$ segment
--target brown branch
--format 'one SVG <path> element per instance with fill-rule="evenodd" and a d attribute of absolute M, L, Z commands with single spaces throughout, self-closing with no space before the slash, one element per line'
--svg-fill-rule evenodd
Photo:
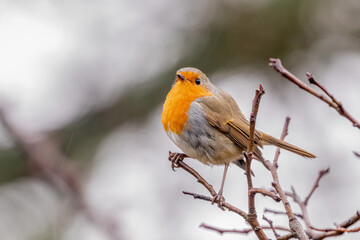
<path fill-rule="evenodd" d="M 340 102 L 331 94 L 328 91 L 325 87 L 317 82 L 312 74 L 307 72 L 306 75 L 310 83 L 313 84 L 321 89 L 332 101 L 337 107 L 338 108 L 335 108 L 341 116 L 343 116 L 353 123 L 354 126 L 358 128 L 360 128 L 360 123 L 353 118 L 344 108 L 341 102 Z"/>
<path fill-rule="evenodd" d="M 247 153 L 249 157 L 252 155 L 254 146 L 254 139 L 255 129 L 256 119 L 258 111 L 261 98 L 265 93 L 265 92 L 261 84 L 259 85 L 259 89 L 256 90 L 254 100 L 253 98 L 252 107 L 252 111 L 250 117 L 250 124 L 249 141 L 249 145 L 247 151 Z"/>
<path fill-rule="evenodd" d="M 277 160 L 280 154 L 277 150 L 273 163 L 267 162 L 268 167 L 271 173 L 273 178 L 273 182 L 272 184 L 275 189 L 279 195 L 280 197 L 284 207 L 289 220 L 289 226 L 291 230 L 295 233 L 296 237 L 300 239 L 301 240 L 307 240 L 308 238 L 303 228 L 293 212 L 289 202 L 288 201 L 286 196 L 280 184 L 279 179 L 277 172 Z M 291 118 L 287 117 L 284 126 L 281 136 L 280 140 L 284 140 L 284 139 L 288 132 L 288 128 L 290 119 Z"/>
<path fill-rule="evenodd" d="M 286 195 L 292 197 L 294 201 L 294 202 L 298 204 L 302 213 L 302 218 L 305 223 L 307 229 L 308 235 L 311 232 L 310 229 L 311 224 L 306 205 L 304 203 L 297 194 L 294 188 L 292 186 L 291 188 L 292 192 L 290 193 L 287 192 Z"/>
<path fill-rule="evenodd" d="M 335 232 L 346 233 L 344 232 L 351 233 L 358 232 L 360 231 L 360 227 L 355 228 L 353 229 L 349 229 L 340 227 L 336 228 L 326 228 L 324 229 L 318 228 L 311 226 L 310 227 L 311 229 L 322 232 L 327 232 L 325 233 L 331 232 Z"/>
<path fill-rule="evenodd" d="M 321 240 L 325 238 L 330 237 L 341 235 L 345 233 L 345 232 L 350 233 L 358 232 L 360 231 L 360 227 L 355 228 L 351 229 L 346 229 L 351 226 L 357 222 L 360 221 L 360 213 L 358 210 L 355 215 L 351 217 L 347 220 L 339 224 L 336 224 L 336 228 L 334 229 L 322 229 L 311 226 L 309 227 L 313 230 L 322 232 L 324 233 L 318 234 L 313 233 L 311 237 L 315 240 Z"/>
<path fill-rule="evenodd" d="M 360 153 L 359 152 L 353 151 L 354 155 L 359 158 L 360 158 Z"/>
<path fill-rule="evenodd" d="M 281 201 L 280 197 L 275 193 L 271 191 L 266 190 L 261 188 L 253 188 L 249 190 L 249 193 L 253 195 L 257 194 L 258 193 L 264 195 L 262 196 L 267 196 L 273 199 L 274 201 L 279 202 Z"/>
<path fill-rule="evenodd" d="M 282 211 L 279 211 L 271 209 L 265 208 L 264 211 L 264 213 L 271 213 L 277 215 L 287 215 L 287 213 Z M 300 218 L 302 218 L 302 215 L 298 213 L 294 213 L 294 215 Z M 285 194 L 287 194 L 286 191 Z"/>
<path fill-rule="evenodd" d="M 312 195 L 316 189 L 317 187 L 318 189 L 319 183 L 322 177 L 328 173 L 329 173 L 330 169 L 331 168 L 326 168 L 328 169 L 322 170 L 320 171 L 318 177 L 315 182 L 312 188 L 307 196 L 304 201 L 304 205 L 307 206 L 309 200 Z"/>
<path fill-rule="evenodd" d="M 251 193 L 253 186 L 251 172 L 251 164 L 253 157 L 254 142 L 255 130 L 256 119 L 259 107 L 260 102 L 262 95 L 266 93 L 260 83 L 259 88 L 256 90 L 254 98 L 252 104 L 252 109 L 250 117 L 249 143 L 247 151 L 247 154 L 245 154 L 246 162 L 246 176 L 248 187 L 248 214 L 247 221 L 254 230 L 258 238 L 262 240 L 264 239 L 268 239 L 260 225 L 257 219 L 255 203 L 255 193 Z"/>
<path fill-rule="evenodd" d="M 264 215 L 263 214 L 263 219 L 268 222 L 269 225 L 272 230 L 274 235 L 276 238 L 277 240 L 280 236 L 276 231 L 276 230 L 273 225 L 273 222 Z"/>
<path fill-rule="evenodd" d="M 288 115 L 285 120 L 285 121 L 282 133 L 280 139 L 282 140 L 286 139 L 285 138 L 288 134 L 288 129 L 291 118 Z M 274 164 L 277 169 L 278 165 L 278 160 L 280 153 L 280 148 L 277 148 L 276 151 L 275 156 L 273 162 L 273 166 Z"/>
<path fill-rule="evenodd" d="M 212 185 L 210 184 L 196 171 L 184 162 L 182 161 L 177 161 L 178 167 L 179 167 L 183 169 L 189 173 L 197 179 L 197 183 L 198 182 L 204 186 L 209 192 L 213 197 L 217 195 L 217 194 Z M 171 154 L 171 152 L 168 153 Z"/>
<path fill-rule="evenodd" d="M 185 191 L 182 191 L 183 194 L 193 196 L 194 199 L 198 199 L 206 201 L 211 202 L 213 201 L 213 197 L 209 197 L 204 195 L 194 193 Z"/>
<path fill-rule="evenodd" d="M 245 219 L 246 221 L 247 216 L 246 212 L 245 212 L 238 208 L 225 201 L 224 201 L 222 205 L 222 206 L 230 211 L 235 213 L 239 215 Z M 183 191 L 183 194 L 192 196 L 195 198 L 193 199 L 198 199 L 210 202 L 212 203 L 213 199 L 214 198 L 210 197 L 194 193 Z"/>
<path fill-rule="evenodd" d="M 308 79 L 310 83 L 315 85 L 321 89 L 326 95 L 321 94 L 304 83 L 290 72 L 282 66 L 280 59 L 271 58 L 269 59 L 270 63 L 268 65 L 272 67 L 284 77 L 292 82 L 302 89 L 306 91 L 326 103 L 331 107 L 335 109 L 340 115 L 346 118 L 356 127 L 360 129 L 360 123 L 351 116 L 350 113 L 345 110 L 343 106 L 339 101 L 334 98 L 334 96 L 329 93 L 324 86 L 320 85 L 314 78 L 312 74 L 308 73 L 307 74 Z"/>
<path fill-rule="evenodd" d="M 207 224 L 202 223 L 199 227 L 214 231 L 222 235 L 222 234 L 227 233 L 245 234 L 246 235 L 254 231 L 252 228 L 242 229 L 244 230 L 230 229 L 223 229 L 216 227 L 207 225 Z M 273 226 L 273 228 L 277 230 L 290 232 L 290 230 L 284 227 L 278 226 Z M 271 230 L 271 227 L 267 226 L 262 226 L 262 228 L 267 230 Z"/>
<path fill-rule="evenodd" d="M 289 233 L 289 234 L 281 236 L 278 238 L 276 239 L 279 240 L 287 240 L 295 237 L 293 233 Z"/>
<path fill-rule="evenodd" d="M 327 228 L 323 229 L 315 227 L 311 224 L 307 209 L 307 203 L 313 193 L 317 187 L 320 180 L 323 176 L 329 172 L 329 169 L 325 169 L 320 171 L 318 176 L 313 187 L 308 195 L 304 201 L 298 196 L 294 188 L 292 186 L 292 192 L 286 192 L 286 195 L 293 198 L 294 202 L 298 204 L 302 213 L 302 218 L 306 226 L 306 232 L 312 239 L 316 240 L 320 240 L 328 237 L 340 235 L 346 232 L 351 233 L 355 232 L 359 232 L 360 230 L 359 228 L 349 229 L 348 228 L 360 220 L 360 212 L 358 212 L 347 220 L 339 224 L 336 224 L 336 228 Z M 320 234 L 315 231 L 325 232 Z"/>

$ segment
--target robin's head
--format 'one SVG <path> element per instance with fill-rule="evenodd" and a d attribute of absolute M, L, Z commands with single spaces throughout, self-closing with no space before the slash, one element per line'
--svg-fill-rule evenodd
<path fill-rule="evenodd" d="M 187 84 L 189 84 L 189 83 L 199 89 L 210 88 L 207 86 L 210 82 L 206 75 L 202 72 L 199 69 L 190 67 L 185 67 L 187 68 L 182 68 L 177 71 L 176 74 L 176 82 L 183 82 Z"/>
<path fill-rule="evenodd" d="M 212 96 L 214 87 L 210 82 L 206 75 L 199 70 L 195 68 L 188 67 L 179 69 L 176 73 L 176 79 L 174 84 L 167 96 L 163 108 L 162 120 L 165 130 L 167 131 L 171 130 L 173 133 L 180 134 L 188 118 L 188 111 L 192 102 L 202 97 L 208 96 Z"/>

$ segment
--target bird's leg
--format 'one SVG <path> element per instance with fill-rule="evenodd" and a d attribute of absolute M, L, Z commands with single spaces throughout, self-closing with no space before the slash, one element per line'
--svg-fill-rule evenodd
<path fill-rule="evenodd" d="M 223 196 L 223 190 L 226 177 L 227 172 L 229 165 L 230 164 L 225 164 L 222 180 L 222 181 L 219 192 L 218 193 L 213 199 L 212 202 L 213 203 L 217 202 L 219 207 L 222 209 L 224 208 L 222 206 L 225 200 L 225 198 Z"/>
<path fill-rule="evenodd" d="M 178 162 L 183 160 L 185 157 L 189 157 L 184 153 L 172 153 L 170 150 L 169 153 L 169 158 L 168 158 L 171 162 L 171 167 L 174 172 L 176 167 L 177 168 L 179 167 Z"/>

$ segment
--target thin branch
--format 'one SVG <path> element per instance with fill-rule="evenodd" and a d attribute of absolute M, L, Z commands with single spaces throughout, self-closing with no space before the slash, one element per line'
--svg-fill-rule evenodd
<path fill-rule="evenodd" d="M 287 215 L 287 213 L 282 211 L 279 211 L 271 209 L 265 208 L 264 211 L 264 213 L 271 213 L 277 215 Z M 298 213 L 294 213 L 295 216 L 301 218 L 302 218 L 302 215 Z M 286 195 L 286 192 L 285 193 Z"/>
<path fill-rule="evenodd" d="M 329 172 L 329 169 L 325 169 L 320 171 L 318 177 L 315 182 L 314 186 L 310 192 L 305 200 L 303 202 L 292 186 L 292 192 L 286 192 L 286 195 L 293 198 L 294 202 L 298 204 L 302 213 L 302 219 L 304 220 L 306 227 L 306 232 L 312 239 L 316 240 L 320 240 L 328 237 L 340 235 L 346 232 L 348 233 L 359 232 L 360 228 L 347 229 L 351 226 L 360 220 L 360 212 L 358 211 L 355 215 L 351 217 L 347 220 L 339 224 L 336 224 L 336 228 L 327 228 L 323 229 L 312 226 L 307 209 L 306 201 L 308 201 L 313 193 L 317 187 L 315 187 L 319 182 L 322 177 Z M 316 232 L 324 232 L 320 234 Z"/>
<path fill-rule="evenodd" d="M 282 133 L 280 139 L 282 140 L 286 139 L 285 138 L 288 134 L 288 129 L 291 118 L 288 115 L 285 120 L 285 121 Z M 276 150 L 275 156 L 273 162 L 273 163 L 277 169 L 278 165 L 278 160 L 280 153 L 280 149 L 279 146 Z"/>
<path fill-rule="evenodd" d="M 193 196 L 194 199 L 198 199 L 210 202 L 212 202 L 213 198 L 214 197 L 211 197 L 203 195 L 190 192 L 184 191 L 182 191 L 183 194 Z M 245 214 L 246 216 L 246 213 Z"/>
<path fill-rule="evenodd" d="M 337 224 L 337 228 L 332 230 L 334 230 L 335 231 L 325 232 L 321 234 L 313 234 L 312 237 L 315 240 L 321 240 L 328 237 L 336 236 L 341 235 L 345 233 L 344 229 L 346 229 L 359 221 L 360 221 L 360 213 L 358 210 L 355 215 L 351 217 L 347 220 L 339 224 Z M 358 228 L 354 228 L 354 229 L 347 230 L 346 232 L 352 233 L 353 232 L 359 232 Z M 325 229 L 321 229 L 315 228 L 312 226 L 311 225 L 311 229 L 318 230 L 323 230 Z"/>
<path fill-rule="evenodd" d="M 278 238 L 276 239 L 279 240 L 287 240 L 295 237 L 293 233 L 289 233 L 289 234 L 281 236 Z"/>
<path fill-rule="evenodd" d="M 177 163 L 179 167 L 183 169 L 189 173 L 197 179 L 197 183 L 198 182 L 204 186 L 209 192 L 213 197 L 217 195 L 217 194 L 212 185 L 207 182 L 200 174 L 188 165 L 183 161 L 178 161 Z M 169 152 L 169 156 L 171 153 L 172 152 Z"/>
<path fill-rule="evenodd" d="M 313 84 L 321 89 L 332 101 L 337 107 L 336 109 L 341 116 L 343 116 L 352 122 L 355 127 L 360 128 L 360 123 L 355 120 L 344 108 L 341 102 L 340 102 L 331 94 L 328 91 L 325 87 L 317 82 L 314 77 L 313 74 L 307 72 L 306 75 L 310 83 Z"/>
<path fill-rule="evenodd" d="M 328 173 L 329 173 L 330 169 L 331 168 L 326 168 L 328 169 L 322 170 L 320 171 L 318 177 L 315 182 L 312 188 L 307 196 L 304 201 L 304 205 L 307 206 L 309 200 L 312 195 L 316 189 L 317 187 L 318 189 L 319 183 L 322 177 Z"/>
<path fill-rule="evenodd" d="M 279 153 L 277 152 L 274 159 L 274 160 L 272 164 L 269 160 L 267 163 L 269 169 L 271 173 L 273 178 L 273 182 L 272 184 L 275 189 L 279 195 L 283 204 L 284 207 L 289 220 L 289 224 L 290 228 L 296 235 L 300 240 L 307 240 L 308 238 L 303 228 L 293 212 L 291 207 L 283 190 L 281 187 L 277 171 L 277 158 L 279 157 Z M 290 118 L 287 117 L 284 126 L 281 136 L 280 140 L 284 140 L 284 139 L 288 132 L 288 129 Z"/>
<path fill-rule="evenodd" d="M 302 89 L 306 91 L 326 103 L 331 107 L 335 109 L 340 115 L 346 118 L 356 127 L 360 129 L 360 123 L 351 116 L 350 113 L 345 110 L 343 106 L 339 101 L 334 98 L 334 96 L 329 93 L 324 86 L 320 85 L 315 79 L 312 74 L 308 73 L 306 74 L 308 79 L 310 83 L 315 85 L 321 89 L 326 95 L 321 94 L 304 83 L 298 78 L 282 66 L 280 59 L 270 58 L 269 66 L 272 67 L 284 77 L 292 82 Z"/>
<path fill-rule="evenodd" d="M 335 105 L 339 106 L 340 104 L 334 97 L 333 95 L 329 93 L 325 87 L 321 85 L 316 81 L 312 73 L 307 72 L 306 75 L 310 84 L 312 84 L 318 87 L 331 99 L 334 104 L 335 102 Z"/>
<path fill-rule="evenodd" d="M 216 227 L 207 225 L 207 224 L 202 223 L 199 227 L 204 228 L 208 230 L 214 231 L 222 235 L 222 234 L 227 233 L 245 234 L 246 235 L 254 231 L 252 228 L 249 228 L 241 230 L 233 229 L 223 229 Z M 284 227 L 278 226 L 273 226 L 273 228 L 277 230 L 290 232 L 290 230 Z M 267 230 L 271 230 L 271 227 L 267 226 L 261 226 L 262 228 Z"/>
<path fill-rule="evenodd" d="M 247 217 L 247 213 L 238 208 L 225 201 L 224 202 L 222 205 L 222 206 L 230 211 L 235 213 L 239 215 L 245 219 L 246 221 Z M 193 199 L 198 199 L 210 202 L 212 202 L 214 198 L 206 196 L 194 193 L 183 191 L 183 194 L 192 196 L 195 198 Z"/>
<path fill-rule="evenodd" d="M 275 193 L 271 191 L 266 190 L 261 188 L 253 188 L 249 190 L 249 193 L 254 195 L 258 193 L 264 195 L 262 196 L 267 196 L 273 199 L 274 201 L 279 202 L 281 201 L 280 197 Z"/>
<path fill-rule="evenodd" d="M 273 222 L 264 215 L 263 214 L 263 219 L 268 222 L 269 225 L 272 230 L 274 235 L 276 238 L 277 240 L 280 236 L 276 231 L 276 230 L 273 225 Z"/>
<path fill-rule="evenodd" d="M 251 172 L 251 164 L 253 157 L 254 142 L 255 130 L 256 119 L 259 107 L 260 102 L 262 95 L 266 93 L 260 83 L 259 88 L 256 90 L 254 98 L 252 104 L 252 109 L 250 117 L 249 143 L 247 151 L 247 154 L 245 154 L 246 162 L 246 177 L 248 185 L 248 215 L 247 220 L 250 225 L 254 230 L 258 238 L 262 240 L 264 239 L 268 239 L 260 225 L 257 219 L 255 203 L 255 193 L 251 193 L 253 186 Z"/>
<path fill-rule="evenodd" d="M 359 158 L 360 158 L 360 153 L 359 152 L 353 151 L 354 155 Z"/>
<path fill-rule="evenodd" d="M 254 141 L 255 129 L 256 119 L 258 111 L 261 98 L 265 93 L 265 92 L 261 84 L 259 85 L 259 89 L 256 90 L 254 100 L 253 98 L 252 107 L 252 111 L 250 117 L 250 124 L 249 141 L 249 145 L 247 151 L 247 153 L 249 157 L 252 155 L 254 146 Z"/>
<path fill-rule="evenodd" d="M 223 229 L 216 227 L 207 225 L 203 223 L 198 227 L 203 228 L 209 230 L 214 231 L 222 235 L 222 234 L 227 233 L 245 234 L 246 235 L 252 232 L 253 232 L 253 230 L 252 228 L 242 229 L 244 230 L 230 229 Z"/>
<path fill-rule="evenodd" d="M 322 232 L 327 232 L 325 233 L 331 232 L 335 232 L 346 233 L 344 232 L 351 233 L 358 232 L 360 231 L 360 227 L 355 228 L 351 229 L 344 228 L 340 227 L 336 228 L 326 228 L 324 229 L 318 228 L 311 226 L 310 227 L 311 229 Z"/>
<path fill-rule="evenodd" d="M 304 203 L 297 194 L 294 188 L 295 187 L 291 187 L 292 192 L 290 193 L 286 193 L 286 195 L 292 197 L 294 201 L 294 202 L 298 204 L 302 213 L 302 218 L 305 223 L 306 227 L 308 231 L 309 232 L 310 232 L 309 230 L 311 225 L 310 220 L 307 209 L 306 205 Z"/>

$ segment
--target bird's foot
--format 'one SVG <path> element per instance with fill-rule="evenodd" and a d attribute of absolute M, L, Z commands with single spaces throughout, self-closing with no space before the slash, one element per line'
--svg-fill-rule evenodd
<path fill-rule="evenodd" d="M 176 167 L 177 169 L 179 166 L 179 164 L 177 164 L 185 158 L 185 157 L 189 157 L 186 154 L 182 153 L 172 153 L 170 150 L 169 153 L 169 161 L 171 161 L 171 167 L 174 172 Z"/>
<path fill-rule="evenodd" d="M 225 210 L 224 204 L 225 202 L 225 198 L 221 195 L 223 194 L 219 192 L 218 194 L 214 196 L 211 202 L 212 204 L 217 203 L 218 207 L 222 210 Z"/>

